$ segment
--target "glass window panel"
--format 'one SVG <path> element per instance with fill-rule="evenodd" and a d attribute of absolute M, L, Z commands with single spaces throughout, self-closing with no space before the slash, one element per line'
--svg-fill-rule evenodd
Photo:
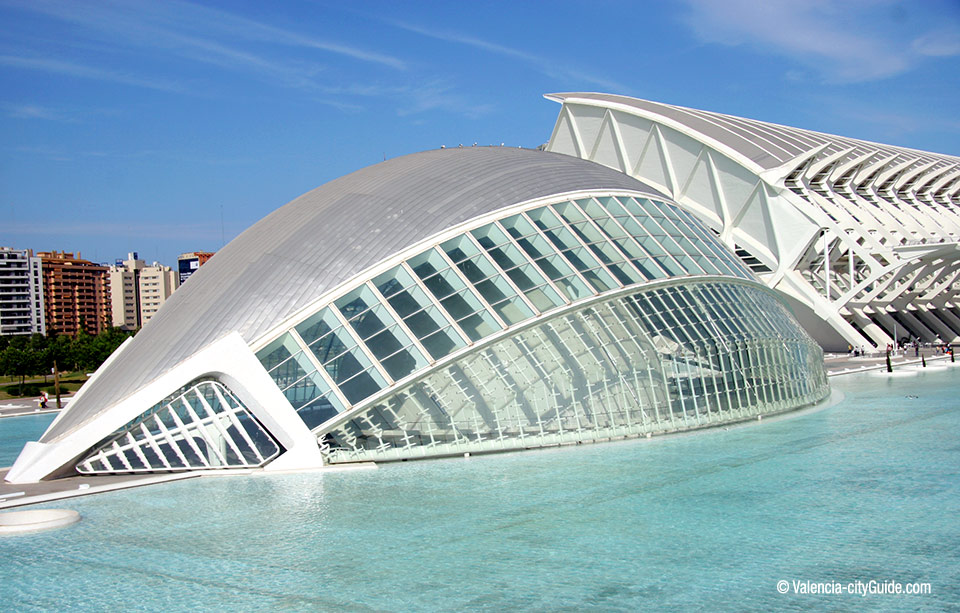
<path fill-rule="evenodd" d="M 420 341 L 434 359 L 439 359 L 447 355 L 465 344 L 452 329 L 449 328 L 435 332 Z"/>
<path fill-rule="evenodd" d="M 649 236 L 641 236 L 636 237 L 636 240 L 641 247 L 649 254 L 654 257 L 666 255 L 666 253 L 656 240 Z"/>
<path fill-rule="evenodd" d="M 554 212 L 547 207 L 535 209 L 526 212 L 526 214 L 540 230 L 545 230 L 562 226 L 561 222 Z"/>
<path fill-rule="evenodd" d="M 535 260 L 535 264 L 552 280 L 556 280 L 570 275 L 574 272 L 566 260 L 558 255 L 552 255 L 547 257 Z"/>
<path fill-rule="evenodd" d="M 320 339 L 309 348 L 321 362 L 326 362 L 340 355 L 355 346 L 355 342 L 351 336 L 344 331 L 341 326 Z"/>
<path fill-rule="evenodd" d="M 638 218 L 646 217 L 650 214 L 637 198 L 627 198 L 620 201 L 630 214 Z M 645 199 L 638 199 L 648 203 Z"/>
<path fill-rule="evenodd" d="M 555 285 L 566 295 L 569 300 L 573 301 L 590 296 L 595 295 L 594 291 L 587 287 L 585 283 L 577 276 L 573 275 L 555 280 Z"/>
<path fill-rule="evenodd" d="M 475 284 L 476 289 L 489 304 L 493 304 L 515 295 L 514 291 L 502 277 L 497 276 Z"/>
<path fill-rule="evenodd" d="M 372 395 L 384 387 L 386 383 L 376 371 L 369 370 L 360 373 L 348 380 L 338 385 L 342 393 L 351 404 L 355 404 L 360 401 Z"/>
<path fill-rule="evenodd" d="M 540 273 L 530 264 L 526 264 L 508 271 L 507 275 L 520 290 L 524 292 L 547 282 Z"/>
<path fill-rule="evenodd" d="M 497 271 L 485 256 L 480 255 L 458 263 L 457 265 L 459 269 L 463 274 L 471 283 L 475 283 L 498 273 Z"/>
<path fill-rule="evenodd" d="M 271 371 L 284 362 L 289 359 L 292 355 L 300 350 L 299 346 L 289 334 L 285 334 L 258 351 L 256 355 L 259 360 L 267 371 Z"/>
<path fill-rule="evenodd" d="M 337 385 L 353 377 L 361 371 L 372 369 L 372 364 L 369 358 L 357 349 L 354 349 L 324 364 L 325 369 Z M 376 371 L 372 371 L 372 376 L 382 379 Z"/>
<path fill-rule="evenodd" d="M 550 241 L 555 245 L 558 250 L 562 250 L 569 249 L 581 246 L 581 242 L 568 230 L 562 227 L 546 231 L 545 234 Z"/>
<path fill-rule="evenodd" d="M 604 241 L 605 239 L 601 233 L 588 222 L 582 222 L 580 223 L 572 224 L 571 228 L 580 240 L 585 243 L 591 243 Z"/>
<path fill-rule="evenodd" d="M 582 272 L 582 276 L 599 292 L 607 291 L 618 285 L 609 274 L 604 270 L 598 268 Z"/>
<path fill-rule="evenodd" d="M 412 342 L 402 331 L 398 326 L 394 326 L 389 329 L 385 329 L 376 335 L 366 340 L 364 344 L 377 359 L 382 359 L 395 353 Z"/>
<path fill-rule="evenodd" d="M 610 218 L 602 218 L 597 220 L 596 220 L 602 231 L 608 236 L 612 238 L 621 238 L 627 236 L 627 234 L 623 228 L 614 220 Z"/>
<path fill-rule="evenodd" d="M 316 397 L 297 409 L 298 414 L 310 430 L 315 428 L 334 416 L 344 410 L 339 399 L 333 394 L 323 394 Z"/>
<path fill-rule="evenodd" d="M 457 292 L 463 290 L 466 286 L 460 277 L 455 274 L 451 269 L 447 268 L 431 276 L 423 279 L 423 283 L 438 300 Z"/>
<path fill-rule="evenodd" d="M 425 309 L 405 319 L 404 320 L 410 330 L 421 340 L 440 329 L 449 325 L 447 319 L 443 316 L 438 308 L 431 305 Z"/>
<path fill-rule="evenodd" d="M 458 321 L 458 324 L 472 341 L 476 341 L 500 330 L 501 328 L 499 324 L 488 311 L 484 310 L 468 316 Z"/>
<path fill-rule="evenodd" d="M 616 199 L 609 197 L 601 197 L 597 198 L 578 202 L 584 210 L 586 214 L 595 220 L 606 218 L 611 214 L 617 214 L 624 215 L 623 211 Z M 612 211 L 608 211 L 607 208 L 612 208 Z M 606 206 L 601 206 L 602 203 Z"/>
<path fill-rule="evenodd" d="M 476 246 L 468 237 L 462 235 L 442 243 L 441 247 L 448 256 L 454 263 L 459 262 L 467 258 L 478 254 L 479 250 Z"/>
<path fill-rule="evenodd" d="M 642 260 L 631 260 L 631 263 L 639 270 L 641 274 L 649 280 L 653 280 L 667 277 L 666 273 L 658 266 L 654 260 L 650 259 L 646 259 Z"/>
<path fill-rule="evenodd" d="M 589 247 L 592 253 L 604 264 L 608 264 L 612 262 L 621 262 L 624 258 L 611 244 L 603 242 L 605 243 L 590 244 Z"/>
<path fill-rule="evenodd" d="M 470 232 L 481 246 L 488 250 L 493 247 L 509 242 L 507 237 L 500 228 L 493 224 L 488 224 Z"/>
<path fill-rule="evenodd" d="M 427 365 L 427 361 L 421 357 L 418 351 L 415 353 L 409 350 L 404 350 L 380 361 L 387 373 L 396 381 L 419 369 Z"/>
<path fill-rule="evenodd" d="M 639 274 L 628 265 L 624 264 L 615 264 L 608 264 L 607 267 L 617 280 L 623 285 L 628 285 L 640 282 L 644 279 Z"/>
<path fill-rule="evenodd" d="M 540 312 L 545 312 L 553 308 L 564 305 L 564 300 L 550 285 L 544 285 L 529 291 L 525 291 L 526 296 Z"/>
<path fill-rule="evenodd" d="M 494 309 L 498 314 L 508 325 L 512 325 L 528 319 L 534 315 L 530 309 L 523 301 L 518 298 L 511 298 L 492 305 Z"/>
<path fill-rule="evenodd" d="M 425 292 L 417 286 L 413 286 L 406 289 L 395 292 L 388 299 L 388 303 L 400 317 L 404 318 L 414 313 L 431 304 L 431 303 Z"/>
<path fill-rule="evenodd" d="M 629 197 L 624 197 L 609 198 L 599 198 L 598 200 L 603 207 L 608 211 L 608 213 L 616 217 L 628 217 L 630 214 L 626 207 L 626 203 L 631 200 Z"/>
<path fill-rule="evenodd" d="M 511 244 L 506 244 L 498 247 L 489 249 L 488 251 L 493 259 L 502 269 L 507 270 L 511 268 L 528 262 L 527 258 L 521 253 L 519 249 Z"/>
<path fill-rule="evenodd" d="M 556 253 L 555 248 L 545 239 L 538 235 L 534 235 L 525 238 L 521 238 L 517 240 L 518 245 L 522 248 L 524 252 L 532 258 L 537 258 Z"/>
<path fill-rule="evenodd" d="M 414 272 L 422 279 L 426 278 L 448 267 L 446 262 L 435 249 L 432 248 L 407 260 L 407 263 Z"/>
<path fill-rule="evenodd" d="M 569 223 L 584 221 L 586 218 L 580 210 L 573 203 L 568 201 L 552 205 L 553 210 L 560 215 L 563 219 Z"/>
<path fill-rule="evenodd" d="M 440 301 L 441 305 L 454 320 L 458 320 L 468 316 L 471 314 L 484 309 L 481 303 L 471 292 L 465 291 L 446 298 Z"/>
<path fill-rule="evenodd" d="M 295 327 L 297 331 L 308 346 L 328 333 L 332 330 L 340 326 L 340 322 L 328 308 L 324 308 Z"/>
<path fill-rule="evenodd" d="M 516 239 L 536 234 L 536 230 L 529 221 L 521 215 L 514 215 L 500 221 L 500 224 L 507 230 L 510 235 Z"/>
<path fill-rule="evenodd" d="M 582 272 L 591 269 L 597 268 L 600 264 L 588 250 L 581 247 L 562 252 L 566 259 L 578 270 Z"/>
<path fill-rule="evenodd" d="M 335 305 L 347 320 L 361 313 L 378 302 L 372 291 L 366 284 L 364 284 L 350 292 L 336 301 Z"/>
<path fill-rule="evenodd" d="M 411 275 L 402 266 L 398 266 L 389 271 L 378 276 L 373 279 L 373 283 L 377 288 L 385 297 L 389 297 L 402 290 L 415 284 Z"/>
<path fill-rule="evenodd" d="M 366 339 L 378 333 L 395 322 L 384 306 L 378 304 L 350 320 L 350 324 L 361 339 Z"/>

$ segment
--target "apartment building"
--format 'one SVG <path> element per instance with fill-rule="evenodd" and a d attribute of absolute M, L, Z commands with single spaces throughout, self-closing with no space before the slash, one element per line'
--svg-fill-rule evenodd
<path fill-rule="evenodd" d="M 112 317 L 110 287 L 108 273 L 109 267 L 91 262 L 69 252 L 40 252 L 36 255 L 41 259 L 42 271 L 44 313 L 47 329 L 59 334 L 76 335 L 81 328 L 91 334 L 98 334 L 110 325 Z"/>
<path fill-rule="evenodd" d="M 20 250 L 8 247 L 0 247 L 0 335 L 27 334 L 39 333 L 44 335 L 46 330 L 43 307 L 43 286 L 41 276 L 41 259 L 33 255 L 33 251 L 28 249 Z"/>

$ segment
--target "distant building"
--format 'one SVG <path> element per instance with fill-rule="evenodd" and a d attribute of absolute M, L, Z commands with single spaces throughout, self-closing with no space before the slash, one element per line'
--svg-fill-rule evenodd
<path fill-rule="evenodd" d="M 90 334 L 97 334 L 107 327 L 111 319 L 111 300 L 107 266 L 95 264 L 66 252 L 38 252 L 38 256 L 42 261 L 44 313 L 47 328 L 59 334 L 76 335 L 81 327 Z"/>
<path fill-rule="evenodd" d="M 43 286 L 41 276 L 41 259 L 33 255 L 32 250 L 19 250 L 7 247 L 0 247 L 0 335 L 45 333 L 45 326 L 43 306 Z"/>
<path fill-rule="evenodd" d="M 155 262 L 150 265 L 139 259 L 137 252 L 129 253 L 126 260 L 116 260 L 116 264 L 110 267 L 109 273 L 111 294 L 113 326 L 128 330 L 139 328 L 152 318 L 160 307 L 178 286 L 177 273 L 170 268 Z"/>
<path fill-rule="evenodd" d="M 145 267 L 140 271 L 139 284 L 140 326 L 145 325 L 156 313 L 161 306 L 179 285 L 177 272 L 166 266 L 154 262 L 153 265 Z"/>
<path fill-rule="evenodd" d="M 182 285 L 196 270 L 210 259 L 215 254 L 212 252 L 192 252 L 181 254 L 178 258 L 179 285 Z"/>
<path fill-rule="evenodd" d="M 138 259 L 137 252 L 129 253 L 126 260 L 116 260 L 115 265 L 110 267 L 108 272 L 112 307 L 112 325 L 125 330 L 132 330 L 141 327 L 139 281 L 141 272 L 146 266 L 145 261 Z"/>

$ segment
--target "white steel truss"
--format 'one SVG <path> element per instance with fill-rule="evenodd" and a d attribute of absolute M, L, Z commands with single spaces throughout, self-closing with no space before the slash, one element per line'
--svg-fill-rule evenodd
<path fill-rule="evenodd" d="M 804 321 L 821 344 L 830 349 L 872 345 L 882 346 L 907 336 L 925 341 L 960 339 L 956 279 L 960 262 L 960 158 L 879 144 L 697 110 L 611 95 L 570 93 L 546 96 L 563 104 L 546 149 L 591 160 L 619 170 L 658 188 L 708 224 L 768 286 L 779 290 L 816 315 Z"/>

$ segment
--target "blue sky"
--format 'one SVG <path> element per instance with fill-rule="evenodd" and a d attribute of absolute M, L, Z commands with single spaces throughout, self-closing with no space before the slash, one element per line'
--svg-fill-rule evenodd
<path fill-rule="evenodd" d="M 135 250 L 145 259 L 173 265 L 178 252 L 216 249 L 274 209 L 329 180 L 390 157 L 438 147 L 477 143 L 535 147 L 548 140 L 559 106 L 542 98 L 544 92 L 593 91 L 616 93 L 960 156 L 960 4 L 955 0 L 742 0 L 487 2 L 241 2 L 0 0 L 0 246 L 77 251 L 95 261 L 111 261 Z"/>

